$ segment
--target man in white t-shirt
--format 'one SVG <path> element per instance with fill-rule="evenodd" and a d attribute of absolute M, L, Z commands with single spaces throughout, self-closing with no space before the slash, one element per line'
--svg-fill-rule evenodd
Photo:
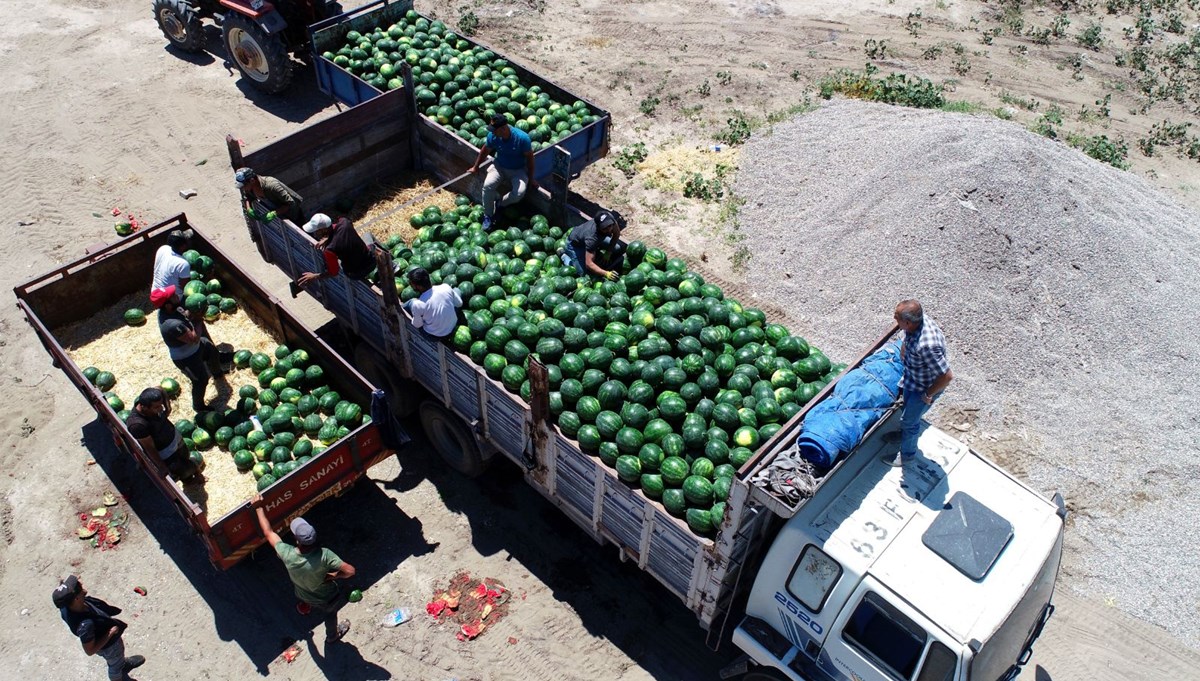
<path fill-rule="evenodd" d="M 408 273 L 408 280 L 413 289 L 418 293 L 418 297 L 406 302 L 404 307 L 411 314 L 413 326 L 436 338 L 445 338 L 453 332 L 458 322 L 458 308 L 462 306 L 462 300 L 458 290 L 446 284 L 432 285 L 428 272 L 422 268 L 416 268 Z"/>
<path fill-rule="evenodd" d="M 152 290 L 165 289 L 172 286 L 181 292 L 191 276 L 191 268 L 189 262 L 181 256 L 190 247 L 190 240 L 194 234 L 192 229 L 178 229 L 170 232 L 167 237 L 167 244 L 157 250 L 154 261 Z"/>

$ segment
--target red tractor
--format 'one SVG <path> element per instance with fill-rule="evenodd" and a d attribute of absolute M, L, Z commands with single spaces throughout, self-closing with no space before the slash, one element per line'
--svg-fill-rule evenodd
<path fill-rule="evenodd" d="M 325 0 L 201 0 L 151 0 L 155 18 L 163 33 L 173 46 L 185 52 L 203 52 L 206 43 L 202 22 L 203 18 L 211 18 L 221 27 L 224 45 L 229 58 L 253 86 L 270 94 L 282 92 L 291 83 L 293 63 L 290 54 L 305 56 L 309 40 L 308 26 L 319 21 L 343 13 L 340 3 Z"/>

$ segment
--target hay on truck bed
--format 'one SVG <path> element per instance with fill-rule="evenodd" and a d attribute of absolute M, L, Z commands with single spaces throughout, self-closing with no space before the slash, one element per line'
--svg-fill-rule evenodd
<path fill-rule="evenodd" d="M 437 186 L 427 174 L 407 171 L 391 182 L 374 184 L 356 199 L 348 216 L 361 232 L 371 232 L 379 242 L 385 242 L 390 236 L 399 236 L 407 244 L 411 244 L 417 232 L 409 223 L 410 216 L 430 206 L 436 206 L 444 211 L 455 208 L 455 194 L 445 190 L 439 190 L 419 203 L 401 210 L 397 209 L 431 191 Z"/>
<path fill-rule="evenodd" d="M 149 288 L 120 298 L 116 303 L 95 312 L 91 317 L 55 330 L 55 335 L 73 361 L 81 368 L 92 366 L 114 374 L 118 381 L 113 389 L 131 411 L 138 394 L 147 387 L 157 387 L 164 378 L 173 378 L 180 383 L 181 396 L 171 401 L 171 422 L 196 418 L 190 399 L 190 381 L 182 376 L 171 360 L 158 329 L 155 312 L 148 303 Z M 195 503 L 208 513 L 210 523 L 238 507 L 256 491 L 256 481 L 251 473 L 238 471 L 233 462 L 232 453 L 215 446 L 203 453 L 206 463 L 204 483 L 175 484 Z M 206 324 L 215 343 L 229 343 L 236 350 L 244 349 L 274 356 L 273 352 L 279 341 L 240 307 L 234 314 L 222 314 L 220 320 Z M 211 379 L 205 401 L 235 407 L 238 387 L 248 384 L 258 387 L 257 375 L 250 368 L 234 369 L 225 378 L 225 384 Z M 132 327 L 123 324 L 123 312 L 135 307 L 151 311 L 144 326 Z"/>

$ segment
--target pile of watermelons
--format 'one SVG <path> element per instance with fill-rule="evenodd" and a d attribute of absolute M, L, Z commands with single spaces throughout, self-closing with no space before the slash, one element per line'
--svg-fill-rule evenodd
<path fill-rule="evenodd" d="M 511 227 L 484 234 L 480 227 L 481 209 L 462 196 L 454 209 L 444 212 L 433 206 L 410 218 L 419 235 L 407 246 L 394 237 L 386 243 L 401 273 L 417 265 L 428 270 L 433 281 L 456 287 L 464 300 L 467 322 L 455 330 L 450 342 L 513 393 L 530 400 L 527 359 L 534 354 L 548 367 L 551 409 L 562 432 L 616 471 L 621 480 L 642 490 L 700 534 L 711 533 L 722 519 L 734 472 L 792 416 L 843 368 L 781 325 L 768 323 L 763 312 L 732 300 L 680 260 L 636 241 L 629 244 L 621 278 L 614 282 L 579 277 L 554 254 L 564 244 L 566 231 L 539 215 L 528 218 L 508 214 Z M 394 281 L 403 301 L 416 295 L 400 276 Z"/>
<path fill-rule="evenodd" d="M 382 91 L 402 88 L 401 65 L 406 62 L 412 69 L 417 108 L 442 125 L 451 128 L 475 147 L 483 146 L 488 133 L 487 122 L 495 112 L 503 113 L 512 124 L 529 134 L 535 150 L 547 146 L 597 120 L 595 113 L 583 102 L 557 102 L 539 86 L 521 82 L 516 71 L 509 63 L 492 52 L 462 39 L 439 20 L 430 21 L 411 10 L 395 24 L 376 27 L 368 32 L 348 31 L 344 45 L 335 52 L 323 52 L 324 57 Z"/>
<path fill-rule="evenodd" d="M 248 384 L 240 387 L 235 407 L 222 412 L 203 412 L 196 415 L 195 421 L 181 420 L 176 425 L 190 451 L 207 451 L 215 446 L 230 453 L 239 471 L 253 473 L 260 492 L 288 474 L 363 423 L 371 421 L 362 406 L 344 399 L 327 385 L 324 369 L 311 360 L 307 351 L 280 345 L 274 350 L 274 359 L 266 354 L 240 350 L 234 354 L 234 366 L 257 372 L 257 385 Z"/>
<path fill-rule="evenodd" d="M 183 305 L 190 312 L 200 314 L 207 323 L 219 320 L 222 314 L 233 314 L 239 309 L 236 300 L 223 292 L 223 284 L 215 275 L 213 260 L 209 256 L 201 255 L 198 251 L 188 250 L 181 255 L 191 265 L 192 273 L 191 280 L 186 283 L 181 294 Z"/>

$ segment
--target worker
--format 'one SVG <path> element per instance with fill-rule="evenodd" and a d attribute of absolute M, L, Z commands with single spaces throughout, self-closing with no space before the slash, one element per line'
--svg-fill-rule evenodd
<path fill-rule="evenodd" d="M 142 391 L 136 400 L 134 406 L 126 420 L 126 426 L 130 433 L 140 444 L 150 460 L 160 464 L 160 472 L 168 473 L 175 479 L 180 481 L 205 482 L 197 464 L 193 462 L 179 432 L 169 420 L 171 407 L 166 395 L 160 388 L 150 387 Z"/>
<path fill-rule="evenodd" d="M 599 210 L 594 218 L 578 225 L 570 232 L 566 246 L 561 255 L 564 263 L 575 266 L 578 275 L 591 274 L 614 282 L 618 277 L 618 271 L 623 263 L 626 245 L 619 237 L 621 229 L 616 217 L 608 210 Z"/>
<path fill-rule="evenodd" d="M 315 281 L 331 277 L 343 272 L 349 279 L 365 280 L 376 267 L 373 237 L 369 234 L 370 245 L 361 237 L 347 218 L 341 217 L 334 223 L 328 215 L 318 213 L 302 226 L 304 231 L 317 240 L 316 247 L 322 253 L 324 262 L 324 272 L 305 272 L 297 280 L 298 287 L 304 287 Z"/>
<path fill-rule="evenodd" d="M 469 172 L 477 173 L 488 155 L 495 155 L 495 160 L 488 168 L 483 187 L 482 195 L 484 212 L 482 223 L 483 231 L 488 232 L 494 227 L 498 193 L 502 181 L 510 186 L 510 191 L 498 200 L 501 206 L 509 206 L 522 200 L 528 190 L 538 187 L 534 177 L 534 158 L 531 139 L 527 133 L 511 125 L 504 115 L 498 113 L 491 116 L 488 136 Z"/>
<path fill-rule="evenodd" d="M 145 659 L 142 655 L 125 656 L 125 646 L 122 636 L 128 624 L 114 617 L 121 613 L 121 609 L 89 595 L 83 584 L 76 575 L 70 575 L 56 586 L 52 593 L 53 604 L 59 608 L 60 615 L 73 634 L 79 638 L 84 651 L 88 656 L 99 655 L 107 662 L 109 681 L 119 681 L 127 678 L 128 672 L 144 664 Z"/>
<path fill-rule="evenodd" d="M 169 286 L 173 286 L 181 291 L 191 277 L 191 264 L 181 255 L 190 248 L 190 239 L 194 236 L 194 232 L 189 228 L 171 230 L 167 236 L 167 243 L 157 249 L 154 262 L 152 284 L 152 289 L 164 289 Z"/>
<path fill-rule="evenodd" d="M 171 360 L 191 383 L 191 396 L 193 409 L 197 412 L 207 410 L 204 399 L 210 378 L 224 376 L 220 366 L 218 352 L 212 340 L 199 332 L 182 307 L 179 292 L 173 285 L 163 289 L 156 289 L 151 292 L 151 303 L 158 311 L 158 321 L 160 332 L 167 346 Z"/>
<path fill-rule="evenodd" d="M 347 603 L 347 594 L 343 594 L 336 581 L 352 578 L 356 573 L 355 568 L 341 559 L 331 550 L 318 545 L 315 529 L 300 516 L 292 520 L 289 527 L 296 542 L 295 546 L 285 542 L 271 528 L 262 505 L 262 495 L 256 492 L 251 500 L 261 530 L 268 543 L 283 562 L 293 583 L 296 595 L 307 608 L 300 608 L 305 613 L 314 608 L 325 615 L 326 644 L 335 643 L 341 640 L 351 628 L 348 621 L 337 621 L 338 610 Z"/>
<path fill-rule="evenodd" d="M 258 174 L 251 168 L 243 167 L 235 172 L 235 185 L 242 193 L 243 208 L 249 216 L 257 219 L 261 217 L 254 211 L 254 204 L 256 200 L 264 203 L 280 217 L 286 218 L 297 224 L 303 219 L 302 197 L 282 182 L 272 177 Z"/>
<path fill-rule="evenodd" d="M 459 321 L 459 310 L 463 303 L 460 293 L 457 289 L 446 284 L 432 285 L 430 277 L 426 270 L 418 267 L 408 273 L 408 280 L 413 289 L 418 293 L 417 297 L 406 302 L 403 307 L 412 315 L 412 325 L 430 336 L 438 339 L 447 337 L 453 332 Z"/>
<path fill-rule="evenodd" d="M 894 313 L 894 320 L 905 336 L 900 348 L 902 374 L 899 385 L 903 398 L 899 455 L 888 454 L 889 462 L 894 466 L 902 466 L 907 469 L 916 462 L 922 418 L 954 378 L 948 362 L 944 334 L 938 325 L 926 314 L 918 300 L 906 299 L 897 304 Z"/>

